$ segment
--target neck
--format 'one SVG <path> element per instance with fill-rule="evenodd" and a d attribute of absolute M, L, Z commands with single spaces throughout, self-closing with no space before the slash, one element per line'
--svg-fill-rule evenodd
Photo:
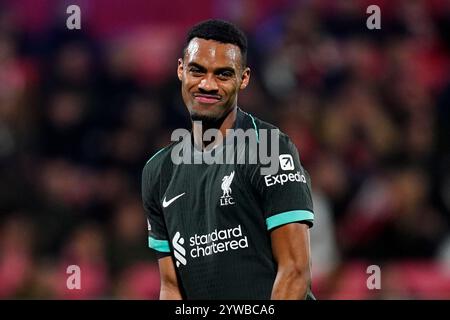
<path fill-rule="evenodd" d="M 222 142 L 217 139 L 211 142 L 207 142 L 203 141 L 203 135 L 206 130 L 211 129 L 218 129 L 220 132 L 223 139 L 226 134 L 226 130 L 233 128 L 237 115 L 237 107 L 235 107 L 222 119 L 213 124 L 207 124 L 197 121 L 192 122 L 193 134 L 194 140 L 194 144 L 202 149 L 209 148 L 213 148 L 217 145 Z"/>

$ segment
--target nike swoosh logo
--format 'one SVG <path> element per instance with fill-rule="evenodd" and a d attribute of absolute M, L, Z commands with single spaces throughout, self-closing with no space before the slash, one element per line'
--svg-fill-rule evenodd
<path fill-rule="evenodd" d="M 163 203 L 164 204 L 162 204 L 165 209 L 167 207 L 176 200 L 186 194 L 184 193 L 181 194 L 177 196 L 176 196 L 168 201 L 166 201 L 166 197 L 164 198 Z"/>

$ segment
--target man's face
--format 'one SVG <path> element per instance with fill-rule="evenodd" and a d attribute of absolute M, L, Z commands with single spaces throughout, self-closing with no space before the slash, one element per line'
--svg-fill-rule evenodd
<path fill-rule="evenodd" d="M 251 69 L 242 67 L 242 58 L 240 50 L 238 46 L 231 44 L 226 44 L 211 40 L 207 40 L 198 38 L 194 38 L 190 42 L 187 48 L 183 59 L 179 59 L 177 73 L 182 85 L 182 96 L 190 114 L 192 120 L 210 120 L 215 121 L 223 118 L 231 110 L 237 105 L 237 101 L 238 91 L 244 89 L 248 84 Z"/>

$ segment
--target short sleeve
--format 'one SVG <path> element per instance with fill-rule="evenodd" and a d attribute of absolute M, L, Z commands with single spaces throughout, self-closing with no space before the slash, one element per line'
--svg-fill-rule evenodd
<path fill-rule="evenodd" d="M 311 181 L 308 172 L 302 167 L 297 149 L 286 135 L 280 135 L 279 140 L 278 169 L 275 174 L 265 175 L 261 174 L 261 165 L 254 166 L 251 173 L 251 182 L 255 190 L 259 193 L 262 203 L 267 230 L 272 230 L 278 227 L 289 223 L 302 222 L 307 224 L 312 227 L 314 220 L 313 204 L 311 194 Z"/>
<path fill-rule="evenodd" d="M 159 189 L 159 175 L 157 170 L 152 170 L 152 164 L 150 160 L 143 169 L 142 178 L 142 197 L 143 205 L 147 221 L 148 233 L 148 246 L 157 252 L 157 254 L 164 256 L 170 254 L 171 250 L 170 248 L 169 239 L 159 199 L 160 190 Z"/>

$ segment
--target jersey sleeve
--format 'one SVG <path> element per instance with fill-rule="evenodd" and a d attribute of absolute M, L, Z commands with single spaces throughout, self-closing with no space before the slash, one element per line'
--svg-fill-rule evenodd
<path fill-rule="evenodd" d="M 261 165 L 254 166 L 251 173 L 251 182 L 262 201 L 264 216 L 266 222 L 267 230 L 272 230 L 280 226 L 291 223 L 298 222 L 305 223 L 312 227 L 314 220 L 313 204 L 311 194 L 311 181 L 308 172 L 302 167 L 297 149 L 288 137 L 284 135 L 280 135 L 279 140 L 278 169 L 275 174 L 267 175 L 261 174 Z"/>
<path fill-rule="evenodd" d="M 159 200 L 160 188 L 159 170 L 155 170 L 155 164 L 150 160 L 148 161 L 143 170 L 142 177 L 142 198 L 145 215 L 147 220 L 148 234 L 148 246 L 152 249 L 156 251 L 158 257 L 162 257 L 170 254 L 171 251 L 169 242 L 169 238 L 164 219 L 160 202 Z"/>

